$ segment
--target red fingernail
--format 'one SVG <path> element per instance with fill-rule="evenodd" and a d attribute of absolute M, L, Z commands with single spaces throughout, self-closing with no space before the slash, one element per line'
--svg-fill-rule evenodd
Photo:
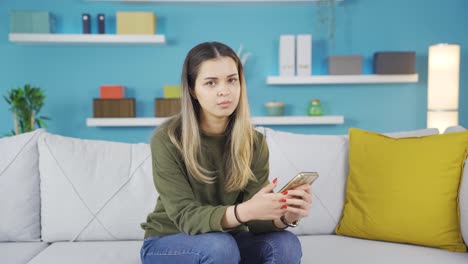
<path fill-rule="evenodd" d="M 288 191 L 286 191 L 282 192 L 283 195 L 287 195 L 288 193 Z"/>
<path fill-rule="evenodd" d="M 284 205 L 280 208 L 282 209 L 286 209 L 287 207 L 287 205 Z"/>
<path fill-rule="evenodd" d="M 276 177 L 273 181 L 273 184 L 276 184 L 277 180 L 277 179 Z"/>
<path fill-rule="evenodd" d="M 280 202 L 286 202 L 286 200 L 287 199 L 284 198 L 280 199 Z"/>

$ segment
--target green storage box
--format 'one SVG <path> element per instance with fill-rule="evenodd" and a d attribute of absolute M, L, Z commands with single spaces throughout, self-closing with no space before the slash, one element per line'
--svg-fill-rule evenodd
<path fill-rule="evenodd" d="M 11 11 L 10 16 L 10 33 L 45 33 L 43 34 L 53 33 L 54 29 L 54 25 L 52 15 L 47 11 Z"/>

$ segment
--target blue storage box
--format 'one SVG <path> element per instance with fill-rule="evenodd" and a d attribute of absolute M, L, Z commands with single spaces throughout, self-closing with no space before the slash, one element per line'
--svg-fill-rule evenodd
<path fill-rule="evenodd" d="M 54 29 L 54 23 L 53 18 L 48 11 L 11 11 L 10 16 L 10 33 L 45 33 L 43 34 L 53 33 Z"/>

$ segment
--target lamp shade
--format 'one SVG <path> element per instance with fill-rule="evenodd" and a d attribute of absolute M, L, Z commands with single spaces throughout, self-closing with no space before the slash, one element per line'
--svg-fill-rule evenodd
<path fill-rule="evenodd" d="M 443 132 L 449 126 L 458 125 L 459 84 L 460 52 L 460 46 L 451 44 L 438 44 L 429 47 L 428 80 L 428 103 L 427 126 L 439 128 L 439 132 Z"/>

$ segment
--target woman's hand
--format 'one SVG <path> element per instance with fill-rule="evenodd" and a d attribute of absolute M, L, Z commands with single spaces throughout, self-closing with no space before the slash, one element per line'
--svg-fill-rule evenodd
<path fill-rule="evenodd" d="M 285 214 L 285 219 L 289 222 L 293 222 L 309 215 L 310 210 L 312 201 L 311 188 L 309 184 L 305 184 L 300 186 L 293 189 L 287 191 L 286 204 L 287 206 Z"/>
<path fill-rule="evenodd" d="M 276 179 L 256 193 L 251 199 L 243 203 L 239 204 L 238 209 L 238 215 L 241 221 L 246 222 L 252 220 L 273 220 L 279 218 L 286 213 L 286 208 L 285 204 L 287 199 L 285 194 L 279 193 L 272 193 L 273 189 L 277 186 L 277 179 Z"/>

